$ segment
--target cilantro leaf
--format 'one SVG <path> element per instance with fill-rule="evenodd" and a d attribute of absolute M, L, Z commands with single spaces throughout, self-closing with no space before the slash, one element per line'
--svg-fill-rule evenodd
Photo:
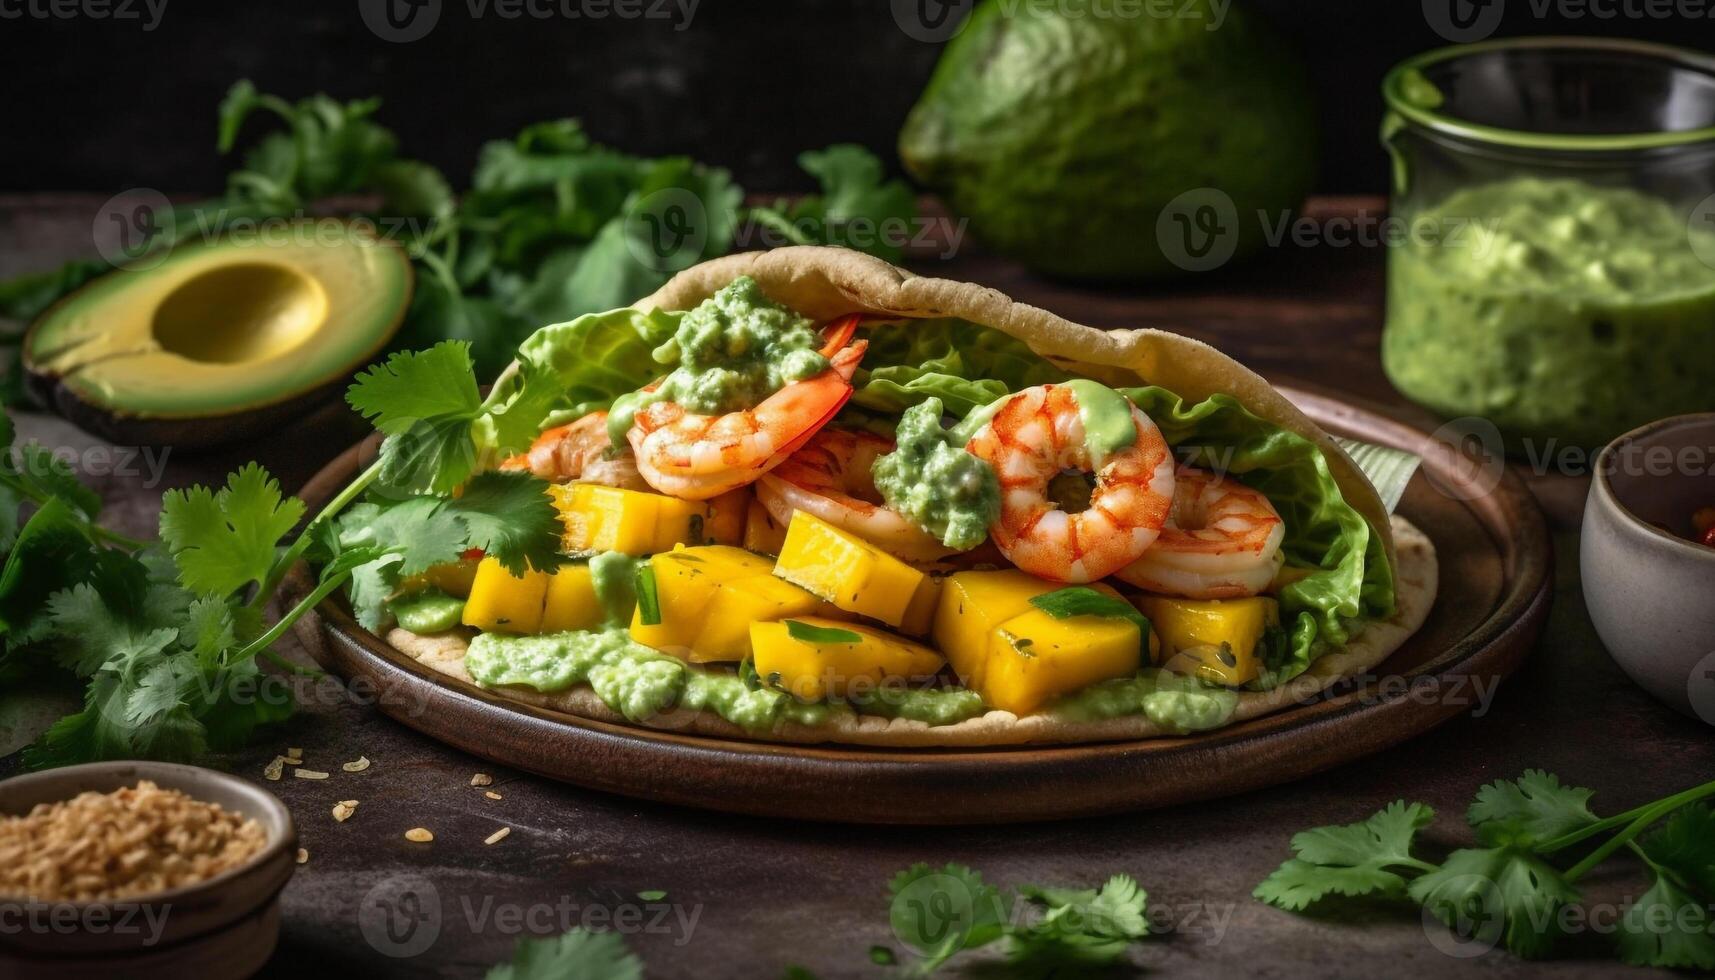
<path fill-rule="evenodd" d="M 24 526 L 0 570 L 0 631 L 12 647 L 43 640 L 48 629 L 47 600 L 52 593 L 87 580 L 97 567 L 98 556 L 88 535 L 88 526 L 71 505 L 56 497 L 43 503 Z"/>
<path fill-rule="evenodd" d="M 1013 930 L 1008 937 L 1008 957 L 1015 963 L 1032 963 L 1032 972 L 1039 972 L 1053 964 L 1065 967 L 1110 964 L 1122 957 L 1130 943 L 1148 934 L 1148 922 L 1145 913 L 1147 895 L 1134 879 L 1124 874 L 1111 877 L 1099 891 L 1024 886 L 1019 891 L 1025 898 L 1048 909 L 1040 923 L 1027 928 Z"/>
<path fill-rule="evenodd" d="M 465 484 L 460 495 L 447 503 L 447 510 L 465 523 L 467 530 L 466 546 L 481 549 L 515 574 L 521 575 L 530 568 L 550 572 L 561 563 L 559 548 L 563 529 L 545 481 L 527 473 L 492 471 L 478 475 Z"/>
<path fill-rule="evenodd" d="M 62 499 L 91 520 L 99 516 L 102 504 L 100 495 L 80 482 L 65 461 L 36 443 L 28 443 L 16 448 L 15 460 L 8 460 L 0 477 L 15 484 L 26 496 L 38 500 L 53 498 Z"/>
<path fill-rule="evenodd" d="M 1699 803 L 1677 810 L 1661 829 L 1639 842 L 1647 859 L 1669 870 L 1706 897 L 1715 898 L 1715 813 L 1706 804 Z"/>
<path fill-rule="evenodd" d="M 1513 847 L 1455 850 L 1440 867 L 1423 875 L 1409 884 L 1408 895 L 1445 924 L 1469 938 L 1504 943 L 1508 950 L 1524 958 L 1537 958 L 1549 953 L 1558 934 L 1556 918 L 1561 906 L 1579 901 L 1579 892 L 1563 878 L 1560 872 L 1528 851 Z"/>
<path fill-rule="evenodd" d="M 1651 888 L 1627 907 L 1618 925 L 1617 944 L 1621 959 L 1632 965 L 1679 969 L 1715 970 L 1715 939 L 1708 905 L 1665 875 L 1658 875 Z"/>
<path fill-rule="evenodd" d="M 979 948 L 1004 936 L 1011 914 L 1011 900 L 996 888 L 985 883 L 979 873 L 962 864 L 950 863 L 939 869 L 920 862 L 895 875 L 889 882 L 890 903 L 889 916 L 896 936 L 924 956 L 917 972 L 927 975 L 961 950 Z"/>
<path fill-rule="evenodd" d="M 304 504 L 295 498 L 282 498 L 278 483 L 260 466 L 251 462 L 229 476 L 227 486 L 215 493 L 201 486 L 167 492 L 163 498 L 160 533 L 178 566 L 180 582 L 190 590 L 201 595 L 228 596 L 252 584 L 265 582 L 277 559 L 279 542 L 304 516 Z"/>
<path fill-rule="evenodd" d="M 1108 595 L 1087 586 L 1071 586 L 1029 599 L 1031 604 L 1056 619 L 1065 619 L 1077 616 L 1092 616 L 1123 619 L 1137 626 L 1142 636 L 1147 638 L 1151 624 L 1135 606 L 1123 599 Z"/>
<path fill-rule="evenodd" d="M 449 492 L 469 476 L 477 460 L 470 427 L 483 410 L 468 342 L 446 340 L 424 351 L 395 353 L 387 361 L 359 374 L 345 396 L 349 404 L 387 436 L 382 449 L 382 479 L 386 485 L 411 492 Z"/>
<path fill-rule="evenodd" d="M 89 676 L 103 670 L 111 670 L 125 677 L 132 676 L 159 656 L 177 637 L 176 629 L 158 628 L 115 615 L 106 596 L 88 584 L 80 584 L 69 590 L 56 593 L 48 600 L 49 617 L 60 641 L 56 646 L 56 654 L 63 665 L 79 676 Z"/>
<path fill-rule="evenodd" d="M 1376 893 L 1393 897 L 1404 893 L 1406 881 L 1395 869 L 1405 867 L 1421 869 L 1431 867 L 1410 855 L 1416 832 L 1433 820 L 1433 810 L 1421 804 L 1396 801 L 1361 823 L 1317 828 L 1294 835 L 1291 845 L 1297 856 L 1287 861 L 1254 889 L 1253 897 L 1281 908 L 1298 911 L 1331 894 L 1354 896 Z"/>
<path fill-rule="evenodd" d="M 589 932 L 578 926 L 557 937 L 541 939 L 526 938 L 518 942 L 510 963 L 496 966 L 487 973 L 487 980 L 559 980 L 576 977 L 580 980 L 642 980 L 643 964 L 637 956 L 630 952 L 619 935 L 609 932 Z"/>
<path fill-rule="evenodd" d="M 1481 787 L 1466 817 L 1483 843 L 1493 847 L 1512 845 L 1527 847 L 1549 841 L 1598 822 L 1587 806 L 1593 790 L 1561 785 L 1557 777 L 1541 770 L 1529 770 L 1516 780 L 1495 782 Z"/>

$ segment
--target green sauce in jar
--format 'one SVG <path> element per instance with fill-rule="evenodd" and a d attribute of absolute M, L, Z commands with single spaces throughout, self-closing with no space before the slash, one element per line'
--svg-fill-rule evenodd
<path fill-rule="evenodd" d="M 1388 376 L 1405 395 L 1447 416 L 1480 416 L 1494 422 L 1514 445 L 1522 438 L 1597 447 L 1630 428 L 1661 417 L 1715 408 L 1715 265 L 1715 230 L 1694 227 L 1665 200 L 1627 188 L 1604 187 L 1570 179 L 1519 178 L 1462 189 L 1414 217 L 1410 240 L 1390 249 L 1387 322 L 1381 351 Z"/>

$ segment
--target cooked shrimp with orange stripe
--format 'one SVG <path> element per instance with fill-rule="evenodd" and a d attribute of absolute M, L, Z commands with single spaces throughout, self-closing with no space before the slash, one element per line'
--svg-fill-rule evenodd
<path fill-rule="evenodd" d="M 1229 721 L 1241 696 L 1267 691 L 1359 640 L 1395 589 L 1388 532 L 1345 497 L 1369 486 L 1333 443 L 1272 401 L 1217 394 L 1188 399 L 1127 365 L 1174 365 L 1158 353 L 1126 359 L 1134 335 L 1029 328 L 1030 318 L 995 326 L 915 307 L 881 285 L 913 286 L 909 275 L 883 266 L 849 280 L 711 274 L 641 305 L 547 327 L 528 342 L 491 403 L 543 416 L 534 430 L 506 417 L 504 450 L 482 464 L 542 488 L 558 521 L 558 562 L 508 566 L 484 552 L 391 581 L 392 639 L 495 690 L 520 688 L 638 723 L 766 737 L 876 741 L 907 731 L 922 744 L 941 744 L 942 732 L 1034 732 L 1127 718 L 1156 732 L 1203 730 Z M 969 316 L 987 315 L 992 296 L 954 291 Z M 1191 360 L 1208 356 L 1177 338 L 1163 350 Z"/>

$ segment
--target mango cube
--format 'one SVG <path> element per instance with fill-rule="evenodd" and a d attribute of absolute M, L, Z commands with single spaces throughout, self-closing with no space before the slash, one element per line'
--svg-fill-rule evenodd
<path fill-rule="evenodd" d="M 871 544 L 802 510 L 794 513 L 773 574 L 827 600 L 840 609 L 877 620 L 898 627 L 926 575 Z"/>
<path fill-rule="evenodd" d="M 779 554 L 784 544 L 787 529 L 774 520 L 773 516 L 760 501 L 753 499 L 748 504 L 743 540 L 743 547 L 749 551 L 775 555 Z"/>
<path fill-rule="evenodd" d="M 932 627 L 932 637 L 936 646 L 944 653 L 965 686 L 978 690 L 982 682 L 992 633 L 999 626 L 1031 609 L 1030 599 L 1056 590 L 1056 585 L 1017 570 L 958 572 L 945 579 L 939 595 Z"/>
<path fill-rule="evenodd" d="M 1161 639 L 1166 669 L 1225 686 L 1241 686 L 1257 678 L 1263 667 L 1256 651 L 1265 629 L 1281 624 L 1277 600 L 1263 596 L 1224 600 L 1194 600 L 1150 595 L 1138 603 Z"/>
<path fill-rule="evenodd" d="M 750 626 L 754 622 L 811 614 L 821 604 L 814 595 L 773 577 L 770 561 L 741 549 L 717 545 L 675 549 L 655 556 L 649 561 L 656 584 L 660 623 L 644 624 L 641 602 L 629 629 L 634 640 L 694 663 L 741 660 L 750 655 Z"/>
<path fill-rule="evenodd" d="M 747 486 L 707 500 L 708 515 L 703 525 L 703 540 L 688 542 L 694 544 L 703 543 L 738 546 L 744 542 L 749 507 L 753 498 Z"/>
<path fill-rule="evenodd" d="M 1055 697 L 1078 690 L 1098 681 L 1134 674 L 1141 665 L 1141 634 L 1135 623 L 1117 618 L 1080 615 L 1058 620 L 1043 610 L 1034 608 L 1004 623 L 991 634 L 989 655 L 981 684 L 975 688 L 989 705 L 1021 715 L 1031 712 Z"/>
<path fill-rule="evenodd" d="M 489 556 L 479 563 L 464 610 L 462 620 L 464 624 L 485 631 L 530 634 L 538 632 L 542 622 L 545 598 L 552 576 L 548 573 L 529 569 L 523 577 L 515 576 L 495 559 Z"/>
<path fill-rule="evenodd" d="M 932 575 L 926 575 L 913 596 L 903 616 L 900 626 L 900 631 L 913 636 L 926 636 L 933 627 L 945 579 Z"/>
<path fill-rule="evenodd" d="M 701 542 L 710 507 L 703 502 L 682 500 L 664 495 L 591 484 L 556 485 L 549 490 L 565 528 L 562 547 L 568 552 L 618 551 L 635 557 L 668 551 L 677 543 Z"/>
<path fill-rule="evenodd" d="M 539 632 L 544 633 L 600 629 L 606 620 L 606 610 L 596 592 L 590 568 L 587 563 L 565 564 L 553 574 L 547 588 Z"/>
<path fill-rule="evenodd" d="M 818 628 L 840 629 L 858 637 L 855 641 L 818 642 L 794 638 L 787 622 L 755 622 L 750 628 L 751 649 L 757 673 L 800 699 L 814 701 L 849 693 L 868 694 L 890 679 L 928 678 L 938 673 L 945 660 L 926 646 L 878 629 L 825 618 L 795 617 L 792 621 Z"/>

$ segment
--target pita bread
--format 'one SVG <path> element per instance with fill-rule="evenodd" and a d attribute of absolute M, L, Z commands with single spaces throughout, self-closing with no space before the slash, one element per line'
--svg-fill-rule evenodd
<path fill-rule="evenodd" d="M 862 253 L 837 248 L 793 247 L 724 257 L 687 269 L 636 306 L 645 309 L 685 310 L 695 306 L 741 275 L 753 277 L 768 297 L 818 321 L 858 312 L 896 319 L 957 318 L 1001 330 L 1072 371 L 1117 385 L 1156 384 L 1194 403 L 1215 394 L 1230 394 L 1256 416 L 1313 441 L 1322 451 L 1344 498 L 1369 522 L 1386 545 L 1395 570 L 1396 608 L 1391 618 L 1358 625 L 1344 648 L 1317 659 L 1305 673 L 1268 692 L 1239 692 L 1230 723 L 1264 715 L 1316 697 L 1339 680 L 1368 672 L 1381 663 L 1424 623 L 1436 596 L 1438 571 L 1433 543 L 1407 520 L 1390 516 L 1373 487 L 1335 441 L 1258 375 L 1204 343 L 1156 329 L 1102 331 L 1082 326 L 977 285 L 919 276 Z M 950 726 L 864 715 L 836 715 L 826 724 L 810 727 L 784 721 L 766 733 L 749 732 L 711 712 L 676 708 L 649 719 L 645 727 L 709 736 L 803 743 L 831 742 L 888 747 L 967 747 L 1027 743 L 1064 743 L 1137 739 L 1177 734 L 1141 715 L 1094 721 L 1071 721 L 1050 711 L 1021 717 L 998 709 Z M 472 682 L 464 667 L 469 632 L 422 636 L 395 627 L 386 638 L 395 648 L 449 677 Z M 628 723 L 584 684 L 547 696 L 525 688 L 503 687 L 494 693 L 543 708 L 607 722 Z"/>

